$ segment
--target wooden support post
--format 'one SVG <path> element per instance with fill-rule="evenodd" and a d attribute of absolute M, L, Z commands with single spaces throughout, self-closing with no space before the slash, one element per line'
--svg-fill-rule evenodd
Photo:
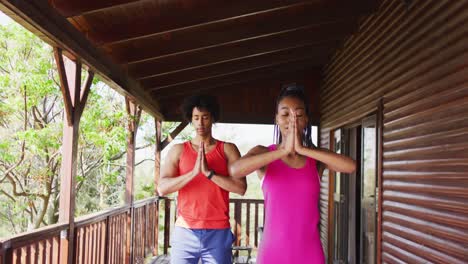
<path fill-rule="evenodd" d="M 158 193 L 157 188 L 159 184 L 160 172 L 160 162 L 162 147 L 161 141 L 162 127 L 162 121 L 155 120 L 155 162 L 154 167 L 155 165 L 154 172 L 154 192 L 155 196 L 158 196 Z"/>
<path fill-rule="evenodd" d="M 142 109 L 133 102 L 126 98 L 126 106 L 127 112 L 129 116 L 128 127 L 127 150 L 126 173 L 126 180 L 125 203 L 130 206 L 130 211 L 127 217 L 126 247 L 126 252 L 125 263 L 129 264 L 133 262 L 133 242 L 134 238 L 133 234 L 134 222 L 134 210 L 133 206 L 134 198 L 134 179 L 135 157 L 135 144 L 137 131 L 141 115 Z"/>
<path fill-rule="evenodd" d="M 133 204 L 134 195 L 133 191 L 134 187 L 133 177 L 135 164 L 135 143 L 137 131 L 141 115 L 142 109 L 127 98 L 126 99 L 126 103 L 127 113 L 129 114 L 128 129 L 129 134 L 127 140 L 127 150 L 126 173 L 126 181 L 125 204 Z"/>
<path fill-rule="evenodd" d="M 60 48 L 54 48 L 54 54 L 60 79 L 61 89 L 64 101 L 64 105 L 65 109 L 62 154 L 59 214 L 59 223 L 69 223 L 68 232 L 62 233 L 60 243 L 60 263 L 72 263 L 74 256 L 74 223 L 75 201 L 75 182 L 77 161 L 79 122 L 85 106 L 94 75 L 90 70 L 84 87 L 81 87 L 81 76 L 82 66 L 80 60 L 72 61 L 64 57 Z"/>
<path fill-rule="evenodd" d="M 162 124 L 162 121 L 155 119 L 155 151 L 154 184 L 154 192 L 155 196 L 158 196 L 157 188 L 159 183 L 160 173 L 161 144 Z M 154 218 L 155 216 L 154 226 L 155 224 L 154 231 L 154 237 L 153 254 L 154 256 L 158 255 L 158 249 L 159 245 L 158 241 L 159 233 L 159 198 L 156 203 L 155 213 Z"/>
<path fill-rule="evenodd" d="M 8 243 L 3 243 L 5 244 L 0 243 L 0 264 L 14 263 L 13 262 L 13 251 L 11 247 L 10 242 L 6 242 Z"/>

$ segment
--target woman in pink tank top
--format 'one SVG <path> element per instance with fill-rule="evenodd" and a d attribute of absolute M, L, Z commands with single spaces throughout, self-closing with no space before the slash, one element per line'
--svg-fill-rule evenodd
<path fill-rule="evenodd" d="M 252 149 L 243 157 L 229 166 L 231 177 L 244 177 L 255 170 L 262 181 L 266 214 L 263 237 L 260 243 L 257 264 L 295 264 L 309 263 L 318 264 L 325 263 L 324 252 L 321 245 L 319 229 L 320 214 L 319 209 L 320 183 L 320 176 L 324 169 L 328 168 L 335 171 L 350 173 L 355 170 L 355 162 L 347 157 L 314 147 L 311 140 L 311 125 L 309 121 L 309 106 L 305 99 L 306 97 L 302 88 L 297 86 L 283 88 L 277 100 L 275 122 L 275 144 L 268 147 L 257 146 Z"/>

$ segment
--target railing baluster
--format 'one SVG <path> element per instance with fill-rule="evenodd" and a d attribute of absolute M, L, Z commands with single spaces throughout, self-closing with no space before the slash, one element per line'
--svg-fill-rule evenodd
<path fill-rule="evenodd" d="M 93 245 L 92 240 L 92 226 L 88 225 L 87 227 L 86 225 L 86 239 L 87 243 L 86 254 L 87 258 L 86 259 L 86 263 L 91 263 L 92 259 L 92 249 Z"/>
<path fill-rule="evenodd" d="M 102 222 L 98 222 L 96 227 L 97 237 L 96 257 L 96 263 L 101 263 L 102 247 L 102 235 L 103 237 L 102 230 L 103 222 L 101 221 Z"/>
<path fill-rule="evenodd" d="M 121 244 L 124 250 L 123 250 L 122 254 L 122 258 L 120 259 L 120 263 L 122 263 L 129 264 L 125 262 L 125 261 L 127 246 L 126 240 L 127 238 L 127 225 L 126 227 L 125 225 L 127 221 L 127 219 L 126 217 L 121 217 L 121 220 L 122 226 L 125 226 L 123 229 L 121 235 Z M 131 212 L 127 212 L 127 217 L 131 214 Z"/>
<path fill-rule="evenodd" d="M 91 261 L 91 255 L 90 257 L 91 249 L 91 245 L 90 232 L 90 228 L 91 227 L 88 226 L 84 227 L 85 231 L 84 235 L 85 237 L 85 257 L 85 263 L 90 263 Z"/>
<path fill-rule="evenodd" d="M 138 217 L 136 222 L 137 226 L 137 228 L 135 234 L 139 234 L 140 235 L 139 237 L 135 239 L 136 243 L 135 245 L 136 255 L 139 259 L 141 256 L 141 249 L 142 243 L 141 239 L 142 235 L 141 229 L 142 219 L 142 212 L 141 208 L 138 208 L 137 213 L 138 211 Z M 136 257 L 135 259 L 137 259 Z"/>
<path fill-rule="evenodd" d="M 113 235 L 115 236 L 114 249 L 113 247 L 114 253 L 112 257 L 112 261 L 111 264 L 115 263 L 117 264 L 119 259 L 121 258 L 119 249 L 121 248 L 120 243 L 120 234 L 121 228 L 119 228 L 120 226 L 120 216 L 117 216 L 114 223 L 114 231 Z"/>
<path fill-rule="evenodd" d="M 236 241 L 235 245 L 238 246 L 240 246 L 241 240 L 242 225 L 241 220 L 241 205 L 240 201 L 236 201 L 234 209 L 235 228 L 235 234 L 237 238 Z"/>
<path fill-rule="evenodd" d="M 99 246 L 99 241 L 98 237 L 99 235 L 98 230 L 99 222 L 95 222 L 97 223 L 92 224 L 92 228 L 93 236 L 92 234 L 93 246 L 94 244 L 92 251 L 92 263 L 97 263 L 97 258 Z"/>
<path fill-rule="evenodd" d="M 250 244 L 250 202 L 247 202 L 246 205 L 246 211 L 247 209 L 246 216 L 246 245 L 249 246 Z"/>
<path fill-rule="evenodd" d="M 112 225 L 113 221 L 111 216 L 108 216 L 107 218 L 106 237 L 106 246 L 104 258 L 104 263 L 106 264 L 110 264 L 110 261 L 112 257 L 112 250 L 114 238 L 113 233 L 113 229 Z"/>
<path fill-rule="evenodd" d="M 145 220 L 144 231 L 146 232 L 143 232 L 144 236 L 144 245 L 143 250 L 144 254 L 142 255 L 146 256 L 147 253 L 150 252 L 149 247 L 150 243 L 149 242 L 149 238 L 152 232 L 151 233 L 149 222 L 150 218 L 149 214 L 149 210 L 150 204 L 146 204 L 144 208 L 145 215 L 144 220 Z"/>
<path fill-rule="evenodd" d="M 255 228 L 254 235 L 255 239 L 254 243 L 255 247 L 258 247 L 258 236 L 259 220 L 259 204 L 257 203 L 255 203 L 255 220 L 254 218 L 255 224 Z"/>
<path fill-rule="evenodd" d="M 19 249 L 14 250 L 13 257 L 13 262 L 14 264 L 18 264 L 22 263 L 22 250 L 21 248 Z"/>
<path fill-rule="evenodd" d="M 60 238 L 58 237 L 54 237 L 53 240 L 53 247 L 52 252 L 53 260 L 53 264 L 58 264 L 59 262 L 60 243 Z"/>
<path fill-rule="evenodd" d="M 147 220 L 146 222 L 147 215 L 146 210 L 146 205 L 142 207 L 141 208 L 141 218 L 140 231 L 141 235 L 140 242 L 141 240 L 140 253 L 142 260 L 146 254 L 145 255 L 146 249 L 146 238 L 147 236 L 145 230 L 147 230 L 146 227 Z"/>
<path fill-rule="evenodd" d="M 28 246 L 23 246 L 21 249 L 21 263 L 24 264 L 24 263 L 29 264 L 28 262 L 29 258 L 28 257 L 30 253 L 29 248 Z"/>
<path fill-rule="evenodd" d="M 93 261 L 92 263 L 97 263 L 98 256 L 99 242 L 98 235 L 99 237 L 98 230 L 99 222 L 98 222 L 94 224 L 93 225 Z"/>
<path fill-rule="evenodd" d="M 114 241 L 113 244 L 112 250 L 113 252 L 111 258 L 110 264 L 115 263 L 117 258 L 116 257 L 118 254 L 118 247 L 119 235 L 119 231 L 117 227 L 120 218 L 119 216 L 115 216 L 113 220 L 113 231 L 111 235 L 112 236 Z"/>
<path fill-rule="evenodd" d="M 105 219 L 107 220 L 104 220 L 101 226 L 101 237 L 100 262 L 98 263 L 104 264 L 106 263 L 107 241 L 107 234 L 108 218 Z"/>
<path fill-rule="evenodd" d="M 34 243 L 29 246 L 31 251 L 31 254 L 29 260 L 30 258 L 30 263 L 35 264 L 39 263 L 38 262 L 38 244 L 36 243 Z"/>
<path fill-rule="evenodd" d="M 126 218 L 124 214 L 124 216 L 120 217 L 121 224 L 120 226 L 124 227 L 122 230 L 120 238 L 120 244 L 122 249 L 121 256 L 119 259 L 119 263 L 126 264 L 125 259 L 127 252 L 127 245 L 126 241 L 127 235 L 127 228 L 128 226 L 126 225 L 127 221 L 127 217 L 132 213 L 127 211 Z"/>
<path fill-rule="evenodd" d="M 38 253 L 38 259 L 37 263 L 41 264 L 45 264 L 44 253 L 44 241 L 39 241 L 38 244 L 38 249 L 37 247 Z"/>
<path fill-rule="evenodd" d="M 112 253 L 110 256 L 110 260 L 109 264 L 116 263 L 117 248 L 118 236 L 118 231 L 116 227 L 119 218 L 120 217 L 116 216 L 112 218 L 112 233 L 108 234 L 112 237 L 113 241 L 111 251 L 112 249 Z"/>
<path fill-rule="evenodd" d="M 159 200 L 160 202 L 159 198 L 156 202 L 154 209 L 153 216 L 154 214 L 154 227 L 155 225 L 154 231 L 153 254 L 154 256 L 158 255 L 159 249 Z"/>
<path fill-rule="evenodd" d="M 169 245 L 170 227 L 170 215 L 171 203 L 170 199 L 165 199 L 165 213 L 164 217 L 165 221 L 164 228 L 164 254 L 167 254 L 168 252 Z"/>
<path fill-rule="evenodd" d="M 46 261 L 47 259 L 46 263 L 48 264 L 52 264 L 53 263 L 52 258 L 52 250 L 53 238 L 50 238 L 46 240 Z"/>
<path fill-rule="evenodd" d="M 121 234 L 123 231 L 122 221 L 122 217 L 120 216 L 119 215 L 116 219 L 115 227 L 116 239 L 115 249 L 114 262 L 112 263 L 120 263 L 120 259 L 124 257 L 122 255 L 125 250 L 121 242 Z"/>
<path fill-rule="evenodd" d="M 154 252 L 153 248 L 154 244 L 154 220 L 154 204 L 150 204 L 148 208 L 148 234 L 147 236 L 148 240 L 147 245 L 148 249 L 147 254 L 152 254 L 150 255 L 154 256 Z"/>
<path fill-rule="evenodd" d="M 265 205 L 263 204 L 262 208 L 263 206 L 263 220 L 262 224 L 264 227 L 265 223 L 265 215 L 266 217 L 265 212 Z"/>
<path fill-rule="evenodd" d="M 75 254 L 77 261 L 78 264 L 82 264 L 84 262 L 83 259 L 84 250 L 83 247 L 84 243 L 83 236 L 83 228 L 77 228 L 76 233 L 75 233 L 77 237 L 77 242 L 75 243 L 75 247 L 77 247 L 76 254 Z"/>
<path fill-rule="evenodd" d="M 135 215 L 134 222 L 134 228 L 133 233 L 135 234 L 135 238 L 133 244 L 133 261 L 135 261 L 139 256 L 139 252 L 140 242 L 139 237 L 136 237 L 140 230 L 139 231 L 140 219 L 140 209 L 138 208 L 139 209 L 134 209 L 134 217 Z"/>
<path fill-rule="evenodd" d="M 118 219 L 116 227 L 117 235 L 117 240 L 116 249 L 117 255 L 116 253 L 115 259 L 116 263 L 121 263 L 122 260 L 125 256 L 125 243 L 123 243 L 122 238 L 123 235 L 124 237 L 124 230 L 126 226 L 124 221 L 122 221 L 122 216 L 119 216 Z"/>

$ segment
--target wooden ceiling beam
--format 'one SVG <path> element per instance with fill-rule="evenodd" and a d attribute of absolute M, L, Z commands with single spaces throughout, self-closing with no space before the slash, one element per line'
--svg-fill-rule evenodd
<path fill-rule="evenodd" d="M 211 24 L 220 24 L 235 20 L 240 19 L 246 16 L 259 16 L 263 14 L 296 8 L 310 8 L 317 11 L 310 14 L 311 20 L 318 16 L 321 20 L 328 17 L 341 18 L 339 17 L 359 16 L 368 13 L 375 8 L 375 0 L 346 1 L 332 0 L 279 0 L 233 1 L 228 4 L 223 1 L 212 1 L 208 0 L 195 2 L 187 0 L 174 0 L 163 4 L 159 3 L 156 7 L 148 5 L 148 8 L 154 8 L 154 12 L 148 12 L 152 15 L 143 15 L 132 17 L 132 20 L 122 19 L 121 23 L 111 23 L 107 28 L 105 23 L 101 23 L 98 27 L 93 27 L 94 31 L 89 31 L 88 36 L 96 43 L 100 43 L 104 45 L 116 44 L 162 34 L 166 35 L 180 30 L 196 30 L 201 27 L 207 26 Z M 96 17 L 90 16 L 84 17 L 86 23 L 92 25 L 99 22 L 100 17 L 96 13 Z M 132 15 L 142 8 L 131 10 L 126 11 Z"/>
<path fill-rule="evenodd" d="M 171 83 L 164 86 L 151 87 L 149 91 L 157 93 L 162 90 L 171 90 L 174 88 L 189 86 L 188 87 L 201 82 L 209 82 L 211 83 L 216 82 L 221 79 L 222 81 L 224 78 L 229 79 L 235 78 L 234 76 L 238 76 L 241 74 L 247 73 L 258 70 L 268 69 L 276 66 L 295 63 L 296 62 L 300 62 L 304 60 L 310 61 L 314 60 L 314 66 L 319 67 L 324 62 L 316 63 L 316 56 L 310 56 L 305 57 L 288 59 L 283 61 L 277 61 L 266 64 L 255 66 L 250 67 L 231 72 L 224 72 L 217 75 L 212 75 L 207 77 L 203 77 L 198 79 L 191 79 L 187 81 L 179 82 L 175 83 Z M 309 61 L 308 65 L 312 64 Z"/>
<path fill-rule="evenodd" d="M 233 1 L 228 4 L 224 1 L 203 0 L 189 3 L 189 0 L 173 0 L 163 4 L 158 4 L 158 13 L 154 13 L 150 16 L 141 16 L 132 20 L 132 24 L 124 21 L 114 26 L 120 30 L 112 32 L 108 32 L 106 27 L 102 27 L 100 31 L 91 33 L 89 37 L 96 42 L 105 45 L 116 44 L 153 36 L 157 34 L 167 34 L 175 31 L 182 30 L 193 29 L 211 24 L 215 24 L 249 15 L 256 15 L 267 12 L 274 12 L 279 9 L 287 9 L 299 5 L 303 5 L 314 0 L 263 0 L 251 1 L 245 0 Z M 91 23 L 96 19 L 88 16 L 84 18 Z"/>
<path fill-rule="evenodd" d="M 161 89 L 153 91 L 153 96 L 159 100 L 164 100 L 168 98 L 184 96 L 202 91 L 221 88 L 222 87 L 260 79 L 269 78 L 278 74 L 282 74 L 291 72 L 300 71 L 309 68 L 318 68 L 314 63 L 313 59 L 306 58 L 302 60 L 283 62 L 280 64 L 271 63 L 273 64 L 259 68 L 246 70 L 230 74 L 192 82 L 170 87 L 169 89 Z"/>
<path fill-rule="evenodd" d="M 215 63 L 219 63 L 266 52 L 271 52 L 289 48 L 313 44 L 319 46 L 323 43 L 327 43 L 340 40 L 351 31 L 354 26 L 350 23 L 345 24 L 339 23 L 330 30 L 315 26 L 299 28 L 283 32 L 276 33 L 264 36 L 236 41 L 173 54 L 159 57 L 138 63 L 131 64 L 127 65 L 127 69 L 131 76 L 137 79 L 141 79 L 187 69 L 194 68 Z"/>
<path fill-rule="evenodd" d="M 112 8 L 121 7 L 125 5 L 132 4 L 138 2 L 148 1 L 146 0 L 48 0 L 49 4 L 55 8 L 62 16 L 66 17 L 70 17 L 108 10 Z"/>
<path fill-rule="evenodd" d="M 217 28 L 215 27 L 203 28 L 199 30 L 186 31 L 174 33 L 167 37 L 161 36 L 149 39 L 141 40 L 123 45 L 118 45 L 106 48 L 113 58 L 120 63 L 129 65 L 162 58 L 165 56 L 171 56 L 214 47 L 231 44 L 263 38 L 269 38 L 286 34 L 294 34 L 301 31 L 308 30 L 310 34 L 315 34 L 307 37 L 328 36 L 332 35 L 342 37 L 349 34 L 354 31 L 357 25 L 357 18 L 353 17 L 351 18 L 347 17 L 340 20 L 332 19 L 321 21 L 317 18 L 312 18 L 305 13 L 302 16 L 293 18 L 289 21 L 282 22 L 282 20 L 287 20 L 287 16 L 270 20 L 269 19 L 229 24 Z"/>
<path fill-rule="evenodd" d="M 91 43 L 62 16 L 44 0 L 0 0 L 0 9 L 16 21 L 30 30 L 52 46 L 60 48 L 68 52 L 68 56 L 72 59 L 79 58 L 93 71 L 100 75 L 103 80 L 110 86 L 123 94 L 135 99 L 148 113 L 159 119 L 163 118 L 158 109 L 158 105 L 147 98 L 151 98 L 136 81 L 128 76 L 122 69 L 94 47 Z"/>
<path fill-rule="evenodd" d="M 145 79 L 139 82 L 145 87 L 154 87 L 153 90 L 175 86 L 178 83 L 188 83 L 194 80 L 210 79 L 214 76 L 222 76 L 227 74 L 245 71 L 245 69 L 256 69 L 271 65 L 272 61 L 276 64 L 283 64 L 283 62 L 294 61 L 309 58 L 314 60 L 314 64 L 319 66 L 325 64 L 334 50 L 339 46 L 340 42 L 337 41 L 324 44 L 322 46 L 310 45 L 306 45 L 287 48 L 270 52 L 262 53 L 233 60 L 210 64 L 202 67 L 198 67 Z"/>
<path fill-rule="evenodd" d="M 161 78 L 173 76 L 179 74 L 179 73 L 192 75 L 194 71 L 205 70 L 214 67 L 219 68 L 220 66 L 227 65 L 234 67 L 233 65 L 248 63 L 255 63 L 256 59 L 260 58 L 264 56 L 274 56 L 278 53 L 286 53 L 290 51 L 294 52 L 298 49 L 308 49 L 308 52 L 317 52 L 311 49 L 331 50 L 331 46 L 327 46 L 326 47 L 327 43 L 322 42 L 320 43 L 308 43 L 304 44 L 298 43 L 297 45 L 274 50 L 257 53 L 250 54 L 243 56 L 239 57 L 235 57 L 223 60 L 210 62 L 205 64 L 179 68 L 171 71 L 145 75 L 140 76 L 138 73 L 135 73 L 135 78 L 141 82 L 139 83 L 144 83 L 149 80 L 155 80 Z M 328 41 L 329 45 L 330 44 L 337 41 Z"/>
<path fill-rule="evenodd" d="M 314 27 L 307 27 L 245 39 L 189 50 L 166 55 L 159 56 L 127 65 L 128 70 L 134 78 L 139 78 L 185 68 L 227 60 L 233 59 L 258 53 L 262 53 L 297 46 L 315 43 L 318 44 L 342 39 L 349 32 L 349 28 L 344 27 L 338 31 L 330 32 L 331 31 L 318 30 Z M 156 55 L 157 51 L 153 51 L 152 54 Z M 321 36 L 319 39 L 317 33 Z M 147 56 L 151 54 L 144 54 Z"/>

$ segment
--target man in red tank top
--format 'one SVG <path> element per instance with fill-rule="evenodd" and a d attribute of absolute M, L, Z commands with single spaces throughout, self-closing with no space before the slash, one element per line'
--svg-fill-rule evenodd
<path fill-rule="evenodd" d="M 181 144 L 176 144 L 169 152 L 161 170 L 161 176 L 158 187 L 158 192 L 162 196 L 178 191 L 177 215 L 178 215 L 171 241 L 171 264 L 199 263 L 200 259 L 204 263 L 231 263 L 231 247 L 234 237 L 230 230 L 229 215 L 229 191 L 243 195 L 247 187 L 245 178 L 237 179 L 230 176 L 228 172 L 228 165 L 240 158 L 239 150 L 234 144 L 220 141 L 212 138 L 212 124 L 218 120 L 219 114 L 219 105 L 214 97 L 203 95 L 199 95 L 188 98 L 184 103 L 183 108 L 184 118 L 191 122 L 196 131 L 196 137 L 191 140 Z"/>

